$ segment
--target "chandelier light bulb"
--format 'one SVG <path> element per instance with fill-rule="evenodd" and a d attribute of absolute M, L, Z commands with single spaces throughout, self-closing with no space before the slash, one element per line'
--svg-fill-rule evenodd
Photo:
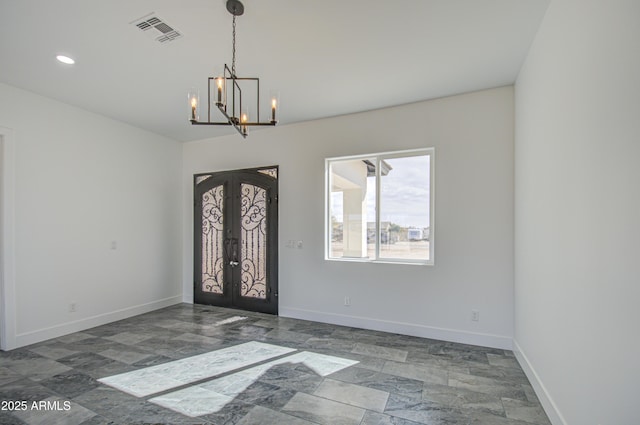
<path fill-rule="evenodd" d="M 272 100 L 271 111 L 271 121 L 276 121 L 276 113 L 277 101 L 274 97 Z"/>
<path fill-rule="evenodd" d="M 224 81 L 222 77 L 218 77 L 217 79 L 216 77 L 217 93 L 217 104 L 218 106 L 223 105 L 222 98 L 223 100 L 223 87 Z"/>
<path fill-rule="evenodd" d="M 274 90 L 270 90 L 271 106 L 271 117 L 270 121 L 274 126 L 277 122 L 276 113 L 276 111 L 279 106 L 279 92 Z"/>
<path fill-rule="evenodd" d="M 198 119 L 197 109 L 199 101 L 199 95 L 197 90 L 192 88 L 189 92 L 188 94 L 188 98 L 190 107 L 190 115 L 189 120 L 192 122 L 197 121 Z"/>
<path fill-rule="evenodd" d="M 249 119 L 247 110 L 246 109 L 242 111 L 240 119 L 242 133 L 246 136 L 248 133 L 248 127 L 246 124 L 248 123 Z"/>

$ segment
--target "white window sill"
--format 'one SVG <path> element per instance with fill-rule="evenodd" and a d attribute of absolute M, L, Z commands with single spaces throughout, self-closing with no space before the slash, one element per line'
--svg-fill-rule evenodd
<path fill-rule="evenodd" d="M 435 262 L 428 260 L 419 260 L 389 259 L 378 259 L 374 260 L 366 258 L 351 258 L 347 257 L 337 258 L 326 257 L 325 260 L 328 261 L 338 262 L 357 263 L 384 264 L 406 265 L 419 266 L 433 266 Z"/>

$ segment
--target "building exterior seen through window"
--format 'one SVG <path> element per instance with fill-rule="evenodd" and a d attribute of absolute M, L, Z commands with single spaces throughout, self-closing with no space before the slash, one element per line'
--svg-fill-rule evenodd
<path fill-rule="evenodd" d="M 433 264 L 433 171 L 434 149 L 425 149 L 326 159 L 326 193 L 326 258 L 332 260 L 393 262 L 424 264 Z"/>

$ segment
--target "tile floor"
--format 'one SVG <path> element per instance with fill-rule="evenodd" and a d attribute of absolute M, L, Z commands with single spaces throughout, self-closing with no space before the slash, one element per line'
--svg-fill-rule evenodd
<path fill-rule="evenodd" d="M 0 400 L 7 409 L 11 401 L 27 401 L 27 410 L 0 411 L 0 424 L 95 425 L 107 424 L 342 425 L 550 425 L 526 377 L 510 351 L 472 346 L 198 305 L 181 304 L 150 313 L 0 354 Z"/>

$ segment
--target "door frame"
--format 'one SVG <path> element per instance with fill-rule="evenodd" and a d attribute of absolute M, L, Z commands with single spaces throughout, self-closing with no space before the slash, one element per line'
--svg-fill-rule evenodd
<path fill-rule="evenodd" d="M 231 214 L 235 217 L 240 217 L 241 199 L 240 193 L 236 199 L 231 199 L 230 185 L 236 183 L 239 190 L 241 182 L 263 187 L 264 182 L 271 182 L 267 194 L 270 205 L 267 209 L 267 233 L 268 237 L 267 250 L 266 274 L 268 281 L 267 292 L 264 299 L 245 297 L 240 296 L 241 274 L 240 267 L 229 267 L 225 265 L 223 271 L 224 293 L 219 295 L 211 294 L 205 302 L 207 304 L 273 314 L 277 315 L 279 306 L 278 263 L 278 188 L 279 166 L 275 165 L 251 168 L 194 174 L 193 181 L 194 230 L 194 264 L 193 268 L 194 274 L 194 304 L 198 295 L 202 295 L 202 263 L 202 237 L 201 208 L 198 203 L 203 192 L 198 190 L 199 178 L 211 176 L 200 184 L 206 181 L 224 183 L 224 194 L 223 216 Z M 224 227 L 223 241 L 230 235 L 237 239 L 237 252 L 241 253 L 241 224 L 239 218 L 231 221 L 233 228 Z M 262 171 L 276 169 L 276 177 L 270 177 Z M 231 285 L 231 281 L 236 284 L 227 289 L 226 285 Z M 214 182 L 210 187 L 216 187 Z"/>

